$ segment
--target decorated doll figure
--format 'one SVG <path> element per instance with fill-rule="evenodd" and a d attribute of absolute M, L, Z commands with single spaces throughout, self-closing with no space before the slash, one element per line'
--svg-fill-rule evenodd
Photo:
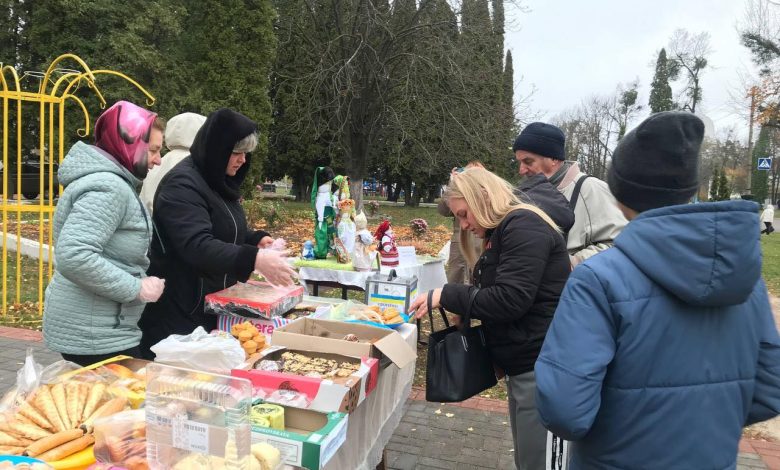
<path fill-rule="evenodd" d="M 346 199 L 338 202 L 339 213 L 337 227 L 337 233 L 339 238 L 349 254 L 354 251 L 356 228 L 353 215 L 354 209 L 354 200 L 350 199 Z"/>
<path fill-rule="evenodd" d="M 374 237 L 367 228 L 367 220 L 365 214 L 362 212 L 355 217 L 356 230 L 353 254 L 353 268 L 358 271 L 367 271 L 371 270 L 372 263 L 377 253 L 371 250 L 371 246 L 374 242 Z"/>
<path fill-rule="evenodd" d="M 332 203 L 331 183 L 335 177 L 333 170 L 329 167 L 319 167 L 315 170 L 311 201 L 315 219 L 315 242 L 314 255 L 316 259 L 325 259 L 329 251 L 333 250 L 332 240 L 335 234 L 335 229 L 334 222 L 335 212 Z"/>
<path fill-rule="evenodd" d="M 351 199 L 349 184 L 350 181 L 348 176 L 342 175 L 336 175 L 333 180 L 333 185 L 335 189 L 333 193 L 333 205 L 337 206 L 338 202 L 344 200 Z"/>
<path fill-rule="evenodd" d="M 315 260 L 314 248 L 313 244 L 311 240 L 306 240 L 303 246 L 301 258 L 305 260 Z"/>
<path fill-rule="evenodd" d="M 394 235 L 389 220 L 384 220 L 379 226 L 375 234 L 375 238 L 379 241 L 381 265 L 389 267 L 397 267 L 399 264 L 399 257 Z"/>

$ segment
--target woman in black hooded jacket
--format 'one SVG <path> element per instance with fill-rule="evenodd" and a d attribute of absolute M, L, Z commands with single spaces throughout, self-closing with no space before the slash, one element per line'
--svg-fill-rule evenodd
<path fill-rule="evenodd" d="M 190 149 L 191 154 L 176 166 L 163 178 L 155 195 L 153 217 L 156 232 L 151 247 L 149 274 L 166 279 L 166 289 L 158 302 L 147 306 L 139 323 L 143 333 L 141 351 L 145 358 L 153 359 L 154 355 L 149 348 L 171 334 L 189 334 L 198 326 L 203 326 L 207 331 L 216 328 L 216 316 L 204 313 L 204 299 L 206 295 L 247 280 L 254 270 L 258 270 L 269 282 L 279 285 L 292 285 L 293 270 L 286 263 L 283 253 L 258 247 L 268 245 L 270 238 L 266 232 L 249 230 L 240 200 L 240 186 L 249 171 L 251 152 L 257 144 L 255 123 L 245 116 L 229 109 L 220 109 L 210 114 L 197 134 Z"/>

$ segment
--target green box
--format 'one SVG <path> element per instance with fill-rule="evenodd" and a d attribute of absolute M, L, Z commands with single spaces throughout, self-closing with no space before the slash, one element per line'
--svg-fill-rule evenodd
<path fill-rule="evenodd" d="M 285 430 L 280 430 L 252 425 L 252 443 L 267 442 L 280 450 L 285 463 L 304 467 L 310 470 L 320 470 L 338 450 L 345 441 L 347 433 L 348 414 L 337 412 L 326 413 L 310 410 L 289 407 L 285 407 Z"/>

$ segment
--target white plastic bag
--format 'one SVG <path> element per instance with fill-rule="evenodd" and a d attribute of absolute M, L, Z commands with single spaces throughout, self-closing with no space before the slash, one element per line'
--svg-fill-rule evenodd
<path fill-rule="evenodd" d="M 204 328 L 199 326 L 190 335 L 171 335 L 151 347 L 151 351 L 156 354 L 155 362 L 191 369 L 219 372 L 223 373 L 242 365 L 245 360 L 245 353 L 238 340 L 229 335 L 209 335 Z"/>
<path fill-rule="evenodd" d="M 24 365 L 17 373 L 17 378 L 15 387 L 8 391 L 0 401 L 0 412 L 13 409 L 25 400 L 29 394 L 39 385 L 43 367 L 33 359 L 33 348 L 28 348 L 26 354 Z"/>

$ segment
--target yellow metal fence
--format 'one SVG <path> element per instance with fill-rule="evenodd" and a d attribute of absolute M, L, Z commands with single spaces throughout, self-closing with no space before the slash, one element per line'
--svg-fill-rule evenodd
<path fill-rule="evenodd" d="M 129 82 L 145 95 L 148 107 L 154 104 L 154 97 L 135 81 L 121 73 L 110 70 L 91 70 L 83 60 L 72 54 L 64 54 L 55 59 L 43 74 L 22 74 L 21 78 L 14 67 L 0 63 L 0 98 L 2 102 L 2 199 L 0 206 L 2 218 L 2 315 L 7 315 L 10 304 L 19 304 L 23 301 L 22 291 L 37 290 L 37 310 L 42 315 L 45 288 L 53 273 L 54 245 L 52 226 L 57 197 L 62 188 L 55 184 L 56 167 L 65 156 L 65 129 L 67 104 L 69 100 L 79 106 L 85 123 L 76 133 L 82 138 L 90 135 L 90 116 L 84 103 L 75 93 L 87 88 L 96 96 L 102 110 L 106 105 L 106 100 L 97 85 L 96 76 L 102 75 L 117 76 Z M 32 230 L 22 230 L 30 222 L 37 223 L 37 237 L 38 251 L 36 284 L 23 274 L 33 271 L 25 262 L 22 253 L 25 238 L 30 239 Z M 36 175 L 23 175 L 22 167 L 30 165 L 31 161 L 24 158 L 23 149 L 34 146 L 24 144 L 37 138 L 37 188 L 33 179 Z M 23 91 L 23 83 L 32 77 L 41 79 L 37 91 Z M 81 70 L 64 69 L 59 66 L 65 61 L 77 64 Z M 26 126 L 37 114 L 37 131 L 33 132 Z M 11 129 L 10 122 L 15 122 L 15 142 L 11 142 Z M 9 243 L 15 243 L 15 256 L 9 256 Z M 9 292 L 9 274 L 14 285 L 13 292 Z M 9 221 L 16 227 L 9 235 Z M 9 183 L 15 187 L 12 192 Z"/>

